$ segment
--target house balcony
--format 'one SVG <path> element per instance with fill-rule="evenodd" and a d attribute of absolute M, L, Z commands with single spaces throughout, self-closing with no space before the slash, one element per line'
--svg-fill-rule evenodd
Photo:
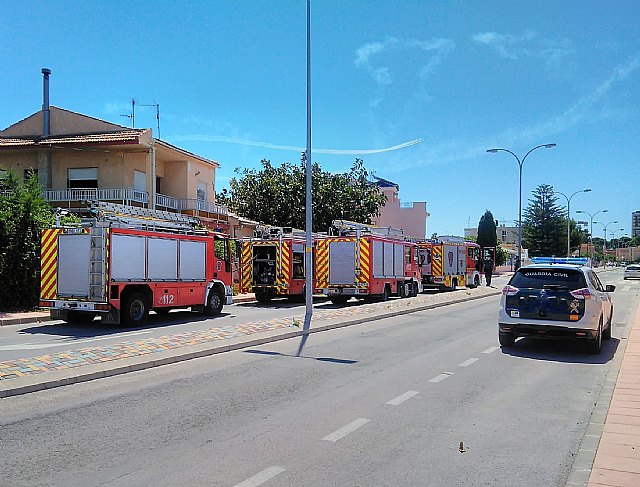
<path fill-rule="evenodd" d="M 52 206 L 72 209 L 86 208 L 86 201 L 103 201 L 131 206 L 135 206 L 149 208 L 150 193 L 132 188 L 85 188 L 79 189 L 45 190 L 44 197 Z M 206 219 L 228 221 L 228 210 L 226 206 L 196 199 L 181 199 L 161 194 L 156 194 L 156 209 L 185 214 Z"/>

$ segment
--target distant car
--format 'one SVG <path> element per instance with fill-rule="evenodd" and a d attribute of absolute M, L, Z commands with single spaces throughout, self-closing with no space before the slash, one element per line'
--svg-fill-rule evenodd
<path fill-rule="evenodd" d="M 611 285 L 604 286 L 591 268 L 585 266 L 587 259 L 573 258 L 560 259 L 554 258 L 533 258 L 534 264 L 521 267 L 512 277 L 503 290 L 499 311 L 499 342 L 504 347 L 514 346 L 516 337 L 531 337 L 564 340 L 582 340 L 586 342 L 587 350 L 594 354 L 600 353 L 602 340 L 611 338 L 613 307 L 609 294 L 615 290 L 615 286 Z"/>
<path fill-rule="evenodd" d="M 624 278 L 625 280 L 631 278 L 640 278 L 640 265 L 636 264 L 630 264 L 625 268 L 624 273 Z"/>

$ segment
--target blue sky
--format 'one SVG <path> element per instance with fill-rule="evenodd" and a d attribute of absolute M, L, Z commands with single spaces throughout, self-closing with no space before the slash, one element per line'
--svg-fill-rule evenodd
<path fill-rule="evenodd" d="M 488 154 L 486 148 L 508 148 L 520 156 L 536 145 L 556 142 L 557 148 L 536 150 L 526 160 L 523 171 L 523 208 L 536 185 L 546 183 L 567 194 L 589 187 L 593 192 L 574 196 L 571 211 L 609 209 L 604 222 L 620 220 L 608 227 L 630 229 L 631 212 L 640 208 L 640 5 L 637 1 L 445 1 L 312 0 L 312 57 L 313 159 L 332 172 L 348 171 L 356 156 L 354 150 L 370 151 L 362 156 L 368 169 L 399 184 L 401 202 L 426 201 L 429 213 L 428 233 L 461 235 L 468 224 L 475 227 L 486 208 L 501 222 L 512 223 L 518 217 L 518 165 L 508 153 Z M 127 126 L 131 97 L 138 105 L 160 103 L 161 138 L 220 163 L 216 188 L 226 187 L 236 167 L 257 167 L 264 157 L 276 164 L 299 160 L 306 136 L 306 1 L 282 0 L 195 2 L 66 1 L 42 2 L 5 0 L 0 18 L 0 128 L 4 128 L 41 108 L 41 67 L 51 68 L 51 104 Z M 156 127 L 154 108 L 138 106 L 135 127 Z M 602 236 L 602 228 L 595 224 L 594 233 Z"/>

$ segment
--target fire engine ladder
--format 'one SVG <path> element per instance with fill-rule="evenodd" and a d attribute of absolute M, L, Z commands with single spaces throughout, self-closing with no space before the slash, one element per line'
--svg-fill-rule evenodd
<path fill-rule="evenodd" d="M 89 233 L 90 237 L 90 280 L 89 299 L 93 301 L 99 301 L 101 302 L 106 300 L 106 237 L 107 227 L 99 223 L 97 225 L 90 227 Z"/>
<path fill-rule="evenodd" d="M 391 227 L 379 227 L 372 225 L 359 223 L 346 220 L 334 220 L 332 223 L 332 227 L 336 229 L 339 233 L 339 235 L 345 235 L 356 232 L 361 234 L 365 233 L 375 235 L 398 238 L 404 238 L 404 230 Z"/>
<path fill-rule="evenodd" d="M 99 201 L 90 202 L 90 207 L 92 211 L 100 221 L 111 222 L 116 225 L 148 230 L 155 230 L 175 232 L 193 232 L 201 224 L 198 218 L 182 214 L 165 211 L 123 205 Z"/>

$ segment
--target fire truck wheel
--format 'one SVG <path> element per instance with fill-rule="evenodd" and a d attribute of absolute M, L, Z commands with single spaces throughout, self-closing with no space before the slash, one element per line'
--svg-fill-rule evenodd
<path fill-rule="evenodd" d="M 457 279 L 453 279 L 451 283 L 451 290 L 454 291 L 457 289 Z"/>
<path fill-rule="evenodd" d="M 223 299 L 221 295 L 217 292 L 211 291 L 208 298 L 207 305 L 205 308 L 205 314 L 208 316 L 214 316 L 219 315 L 223 308 Z"/>
<path fill-rule="evenodd" d="M 417 297 L 418 293 L 418 284 L 414 282 L 413 282 L 411 283 L 410 284 L 410 297 Z"/>
<path fill-rule="evenodd" d="M 144 323 L 148 317 L 149 311 L 148 301 L 143 293 L 137 292 L 133 292 L 126 297 L 125 305 L 121 311 L 122 313 L 122 320 L 125 325 L 138 325 Z"/>
<path fill-rule="evenodd" d="M 480 283 L 480 277 L 477 275 L 474 276 L 474 281 L 472 287 L 475 288 L 479 287 Z"/>
<path fill-rule="evenodd" d="M 64 321 L 69 324 L 87 324 L 91 323 L 94 319 L 96 315 L 95 313 L 83 312 L 73 311 L 69 311 Z"/>

